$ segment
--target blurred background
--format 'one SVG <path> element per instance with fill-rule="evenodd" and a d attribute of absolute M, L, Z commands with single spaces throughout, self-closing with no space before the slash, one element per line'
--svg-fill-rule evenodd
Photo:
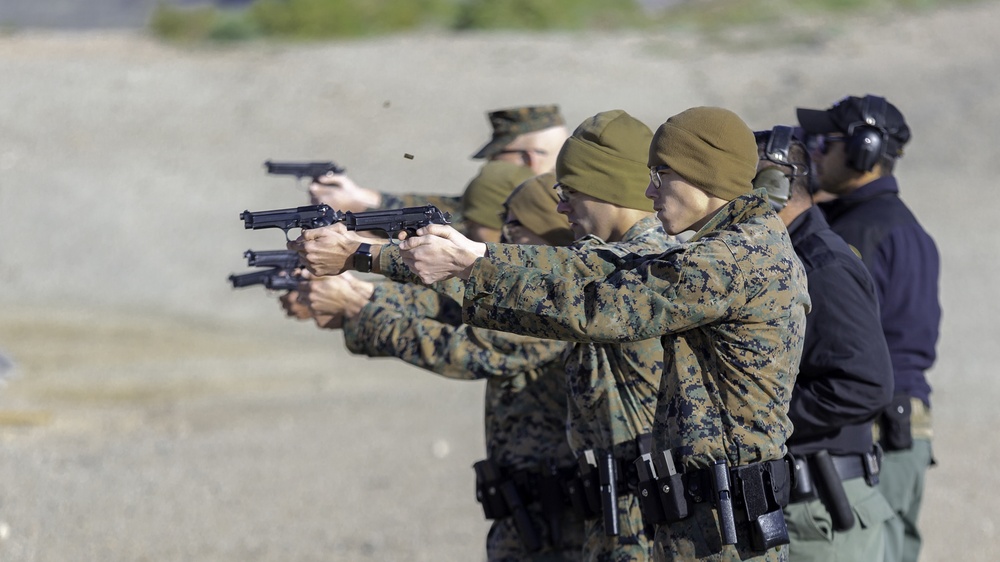
<path fill-rule="evenodd" d="M 999 547 L 997 512 L 983 488 L 1000 456 L 992 430 L 1000 420 L 991 351 L 1000 337 L 989 289 L 1000 270 L 992 257 L 1000 241 L 995 222 L 1000 80 L 1000 3 L 968 0 L 670 0 L 636 2 L 495 0 L 269 0 L 216 2 L 123 0 L 0 0 L 0 379 L 0 560 L 482 560 L 486 526 L 473 496 L 472 462 L 482 457 L 482 383 L 445 381 L 392 361 L 350 357 L 339 334 L 284 318 L 274 296 L 258 287 L 234 291 L 225 278 L 246 269 L 243 251 L 283 248 L 280 232 L 244 230 L 239 212 L 306 205 L 307 193 L 293 179 L 265 175 L 264 160 L 334 160 L 361 185 L 395 192 L 460 193 L 479 165 L 468 157 L 490 137 L 486 111 L 519 105 L 559 103 L 571 127 L 597 112 L 622 108 L 654 128 L 668 117 L 694 105 L 720 105 L 736 111 L 754 130 L 795 122 L 795 107 L 825 108 L 845 95 L 883 94 L 904 112 L 915 136 L 897 170 L 903 197 L 938 243 L 944 264 L 941 294 L 945 314 L 937 366 L 930 374 L 938 435 L 923 516 L 927 545 L 924 560 L 991 560 Z"/>

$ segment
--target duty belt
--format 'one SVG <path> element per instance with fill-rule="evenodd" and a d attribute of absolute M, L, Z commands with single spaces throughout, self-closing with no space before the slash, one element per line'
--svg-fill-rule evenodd
<path fill-rule="evenodd" d="M 561 548 L 561 526 L 563 516 L 570 506 L 569 500 L 564 491 L 563 482 L 575 476 L 577 467 L 556 468 L 554 464 L 543 465 L 539 470 L 510 470 L 499 467 L 491 458 L 473 464 L 476 474 L 476 496 L 482 507 L 486 518 L 491 520 L 511 517 L 526 550 L 531 553 L 540 550 L 543 545 L 527 508 L 533 505 L 539 506 L 549 531 L 550 542 L 554 548 Z"/>
<path fill-rule="evenodd" d="M 788 544 L 789 539 L 782 509 L 788 503 L 792 473 L 790 460 L 782 459 L 729 467 L 724 459 L 716 461 L 712 466 L 680 472 L 675 467 L 672 452 L 668 450 L 655 454 L 645 454 L 635 461 L 639 477 L 638 493 L 644 519 L 649 524 L 667 524 L 685 519 L 690 516 L 693 503 L 710 502 L 717 512 L 723 544 L 737 544 L 736 519 L 748 522 L 752 550 L 762 552 L 782 544 Z"/>
<path fill-rule="evenodd" d="M 651 433 L 643 433 L 630 440 L 616 444 L 610 449 L 588 449 L 578 457 L 578 466 L 557 468 L 549 464 L 538 470 L 504 470 L 489 459 L 473 464 L 477 474 L 477 500 L 482 504 L 487 520 L 513 516 L 527 547 L 531 540 L 530 519 L 524 506 L 537 502 L 548 520 L 550 528 L 554 534 L 558 532 L 556 522 L 565 510 L 570 509 L 582 520 L 602 518 L 606 536 L 616 536 L 619 532 L 618 498 L 637 492 L 639 476 L 633 461 L 639 454 L 649 452 L 652 441 Z M 538 545 L 537 537 L 533 544 Z"/>
<path fill-rule="evenodd" d="M 791 498 L 792 504 L 818 499 L 829 512 L 834 531 L 846 531 L 854 526 L 854 514 L 842 482 L 863 477 L 869 486 L 878 485 L 881 459 L 881 449 L 876 445 L 870 453 L 846 455 L 832 455 L 826 450 L 794 458 L 795 474 Z"/>

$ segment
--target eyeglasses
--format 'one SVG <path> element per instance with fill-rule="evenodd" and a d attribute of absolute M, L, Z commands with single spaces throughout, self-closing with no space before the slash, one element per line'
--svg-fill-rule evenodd
<path fill-rule="evenodd" d="M 556 183 L 553 188 L 555 189 L 558 201 L 561 203 L 567 204 L 571 202 L 572 198 L 576 191 L 560 183 Z"/>
<path fill-rule="evenodd" d="M 511 219 L 504 222 L 501 226 L 501 233 L 504 239 L 508 241 L 513 238 L 513 233 L 514 229 L 524 227 L 520 220 L 515 219 Z"/>
<path fill-rule="evenodd" d="M 818 135 L 813 139 L 812 147 L 815 151 L 825 156 L 829 152 L 831 144 L 839 142 L 846 142 L 846 137 L 842 135 Z"/>
<path fill-rule="evenodd" d="M 658 190 L 662 183 L 662 179 L 660 176 L 660 174 L 669 170 L 669 166 L 665 165 L 661 165 L 650 168 L 650 181 L 654 188 Z"/>

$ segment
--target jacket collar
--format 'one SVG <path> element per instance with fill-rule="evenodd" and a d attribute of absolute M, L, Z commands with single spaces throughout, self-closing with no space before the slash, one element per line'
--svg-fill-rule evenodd
<path fill-rule="evenodd" d="M 817 232 L 828 229 L 829 225 L 824 217 L 823 213 L 817 205 L 812 205 L 792 221 L 788 226 L 789 235 L 793 243 L 793 245 L 799 241 L 807 238 Z"/>
<path fill-rule="evenodd" d="M 890 195 L 898 196 L 899 190 L 895 176 L 884 176 L 864 185 L 853 192 L 833 200 L 819 204 L 821 209 L 829 216 L 835 216 L 842 212 L 858 205 L 879 197 Z"/>
<path fill-rule="evenodd" d="M 764 189 L 758 189 L 734 199 L 719 209 L 713 217 L 687 241 L 692 242 L 711 234 L 727 230 L 735 224 L 743 223 L 753 219 L 761 219 L 767 214 L 775 215 L 769 203 Z"/>

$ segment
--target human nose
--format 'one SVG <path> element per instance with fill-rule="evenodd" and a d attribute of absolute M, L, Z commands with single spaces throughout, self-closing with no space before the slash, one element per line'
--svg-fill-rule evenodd
<path fill-rule="evenodd" d="M 650 181 L 644 193 L 645 197 L 652 200 L 656 198 L 656 195 L 659 189 L 655 187 L 652 181 Z"/>

